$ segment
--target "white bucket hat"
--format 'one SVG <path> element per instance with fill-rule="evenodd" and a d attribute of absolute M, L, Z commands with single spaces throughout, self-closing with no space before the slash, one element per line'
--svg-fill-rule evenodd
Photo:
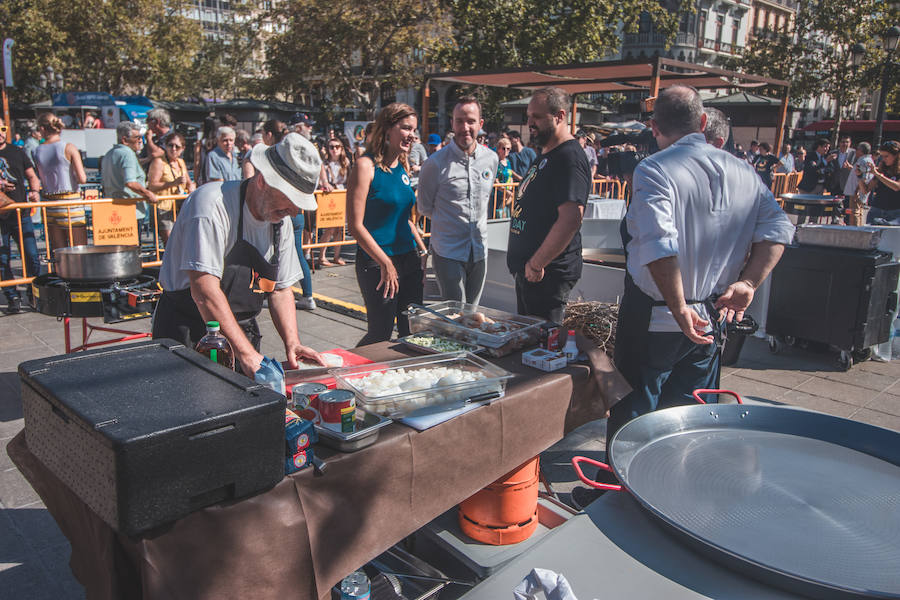
<path fill-rule="evenodd" d="M 321 159 L 317 148 L 306 138 L 296 133 L 288 133 L 279 143 L 272 146 L 261 144 L 254 146 L 250 156 L 251 163 L 262 175 L 266 184 L 284 193 L 294 205 L 303 210 L 315 210 L 317 206 L 314 195 L 319 179 L 321 167 Z"/>

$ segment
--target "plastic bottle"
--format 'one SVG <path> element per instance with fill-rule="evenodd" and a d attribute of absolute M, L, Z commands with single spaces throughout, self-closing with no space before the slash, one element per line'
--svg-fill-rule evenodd
<path fill-rule="evenodd" d="M 577 359 L 579 352 L 576 343 L 574 330 L 568 330 L 568 333 L 565 345 L 563 351 L 568 362 L 573 362 Z"/>
<path fill-rule="evenodd" d="M 362 571 L 356 571 L 343 579 L 340 586 L 341 594 L 341 600 L 370 600 L 370 581 L 366 574 Z"/>
<path fill-rule="evenodd" d="M 206 356 L 211 360 L 228 368 L 234 370 L 234 355 L 232 347 L 226 337 L 219 333 L 220 329 L 219 321 L 210 321 L 206 323 L 207 333 L 195 346 L 195 350 Z"/>

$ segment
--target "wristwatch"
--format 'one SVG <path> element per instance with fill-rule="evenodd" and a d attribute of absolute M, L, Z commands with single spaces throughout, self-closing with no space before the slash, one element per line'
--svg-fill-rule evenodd
<path fill-rule="evenodd" d="M 424 257 L 428 255 L 428 250 L 426 249 L 418 249 L 418 253 L 419 257 Z"/>

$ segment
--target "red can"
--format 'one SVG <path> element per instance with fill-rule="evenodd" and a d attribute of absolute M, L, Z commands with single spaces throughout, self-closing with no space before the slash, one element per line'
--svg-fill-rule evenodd
<path fill-rule="evenodd" d="M 351 390 L 335 389 L 318 395 L 318 401 L 322 422 L 322 426 L 334 431 L 348 433 L 352 432 L 355 424 L 355 410 L 345 410 L 356 408 L 355 395 Z"/>

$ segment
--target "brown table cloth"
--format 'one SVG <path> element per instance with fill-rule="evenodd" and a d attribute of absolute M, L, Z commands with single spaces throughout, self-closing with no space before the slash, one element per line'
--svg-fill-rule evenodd
<path fill-rule="evenodd" d="M 598 396 L 615 393 L 585 366 L 576 365 L 551 374 L 523 366 L 518 353 L 495 362 L 515 374 L 503 398 L 422 432 L 395 423 L 383 429 L 376 444 L 348 455 L 317 448 L 328 467 L 320 477 L 310 468 L 285 478 L 272 489 L 249 498 L 200 510 L 166 527 L 134 539 L 115 533 L 28 451 L 22 431 L 8 444 L 8 453 L 42 499 L 73 547 L 70 565 L 90 600 L 128 598 L 188 600 L 239 598 L 269 599 L 330 597 L 330 588 L 346 575 L 469 496 L 553 444 L 578 425 L 604 416 L 606 403 Z M 402 347 L 387 342 L 353 350 L 376 361 L 400 358 L 408 354 Z"/>

